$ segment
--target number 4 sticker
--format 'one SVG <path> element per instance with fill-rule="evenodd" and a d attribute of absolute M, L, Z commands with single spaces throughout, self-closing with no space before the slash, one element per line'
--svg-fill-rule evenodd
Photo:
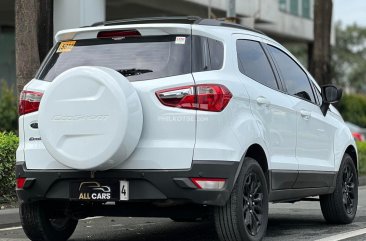
<path fill-rule="evenodd" d="M 129 200 L 129 185 L 128 181 L 120 181 L 120 200 Z"/>

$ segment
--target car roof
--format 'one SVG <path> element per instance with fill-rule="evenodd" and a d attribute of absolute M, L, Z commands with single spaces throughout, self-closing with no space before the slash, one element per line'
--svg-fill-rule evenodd
<path fill-rule="evenodd" d="M 62 41 L 77 40 L 91 38 L 95 38 L 98 31 L 102 31 L 117 30 L 123 28 L 128 28 L 142 30 L 150 29 L 149 34 L 145 33 L 146 35 L 150 35 L 155 28 L 155 34 L 159 33 L 164 35 L 172 33 L 177 34 L 190 34 L 193 27 L 209 34 L 213 32 L 215 36 L 228 36 L 228 34 L 234 34 L 239 33 L 262 38 L 277 43 L 277 42 L 270 38 L 268 36 L 261 32 L 252 28 L 247 27 L 238 24 L 215 19 L 206 19 L 194 16 L 179 16 L 177 17 L 163 17 L 141 18 L 126 19 L 101 22 L 95 23 L 89 26 L 84 26 L 79 28 L 62 30 L 57 33 L 55 37 L 56 42 Z"/>
<path fill-rule="evenodd" d="M 101 22 L 95 23 L 87 27 L 108 26 L 120 25 L 141 24 L 166 23 L 189 24 L 212 26 L 218 26 L 238 29 L 255 32 L 260 34 L 265 35 L 264 33 L 258 30 L 241 25 L 236 23 L 228 22 L 218 19 L 207 19 L 201 18 L 197 16 L 175 16 L 171 17 L 160 17 L 140 18 L 124 19 Z"/>

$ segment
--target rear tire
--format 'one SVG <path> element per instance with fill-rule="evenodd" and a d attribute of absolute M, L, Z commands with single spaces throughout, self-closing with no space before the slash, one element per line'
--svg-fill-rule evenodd
<path fill-rule="evenodd" d="M 51 218 L 48 212 L 49 208 L 46 206 L 42 206 L 42 202 L 35 202 L 33 203 L 22 203 L 20 206 L 20 217 L 22 226 L 25 233 L 30 240 L 35 241 L 64 241 L 68 240 L 73 233 L 77 225 L 78 220 L 67 217 L 57 218 Z"/>
<path fill-rule="evenodd" d="M 230 197 L 225 206 L 219 207 L 215 207 L 214 214 L 214 219 L 217 233 L 221 241 L 258 241 L 263 239 L 267 228 L 268 218 L 268 193 L 266 179 L 262 169 L 256 160 L 249 158 L 245 158 L 241 171 Z"/>
<path fill-rule="evenodd" d="M 347 154 L 345 154 L 342 160 L 341 166 L 338 173 L 335 190 L 332 194 L 324 195 L 320 196 L 320 200 L 321 208 L 323 215 L 325 219 L 328 223 L 337 224 L 347 224 L 351 223 L 354 219 L 357 211 L 358 199 L 358 186 L 357 171 L 353 161 L 351 157 Z"/>

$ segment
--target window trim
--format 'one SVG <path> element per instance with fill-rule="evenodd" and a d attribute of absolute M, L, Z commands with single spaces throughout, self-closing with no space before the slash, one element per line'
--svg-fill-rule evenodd
<path fill-rule="evenodd" d="M 58 48 L 60 44 L 60 42 L 56 42 L 58 43 L 55 43 L 42 62 L 40 66 L 40 67 L 36 73 L 34 78 L 40 80 L 41 76 L 44 71 L 44 70 L 47 65 L 47 64 Z"/>
<path fill-rule="evenodd" d="M 322 105 L 323 99 L 320 99 L 320 101 L 317 94 L 315 94 L 315 93 L 317 90 L 320 96 L 322 96 L 321 93 L 320 89 L 319 91 L 318 89 L 315 84 L 314 84 L 312 80 L 310 80 L 312 88 L 313 88 L 313 91 L 318 103 L 316 104 L 320 107 Z"/>
<path fill-rule="evenodd" d="M 261 42 L 262 48 L 263 48 L 270 63 L 273 71 L 275 74 L 275 76 L 279 86 L 280 86 L 279 91 L 283 93 L 287 94 L 287 88 L 283 81 L 281 77 L 281 73 L 280 73 L 278 65 L 277 67 L 277 62 L 275 61 L 268 48 L 268 44 Z"/>

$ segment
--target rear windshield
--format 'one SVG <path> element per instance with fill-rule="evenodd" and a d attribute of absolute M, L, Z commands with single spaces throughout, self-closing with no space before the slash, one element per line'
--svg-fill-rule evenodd
<path fill-rule="evenodd" d="M 70 44 L 64 48 L 60 47 L 61 42 L 55 46 L 50 55 L 44 62 L 36 78 L 47 81 L 52 81 L 61 73 L 71 68 L 79 66 L 101 66 L 110 68 L 117 71 L 132 81 L 146 80 L 171 76 L 191 73 L 191 37 L 184 35 L 174 36 L 176 35 L 166 35 L 162 36 L 152 36 L 130 37 L 122 39 L 93 39 L 70 41 Z"/>

